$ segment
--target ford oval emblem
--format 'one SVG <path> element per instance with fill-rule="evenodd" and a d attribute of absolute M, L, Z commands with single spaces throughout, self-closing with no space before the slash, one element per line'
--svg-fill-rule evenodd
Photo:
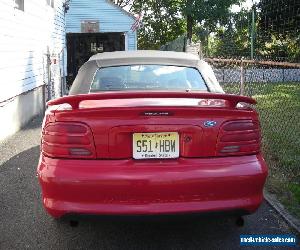
<path fill-rule="evenodd" d="M 208 128 L 209 127 L 213 127 L 218 123 L 215 121 L 205 121 L 204 124 L 204 126 Z"/>

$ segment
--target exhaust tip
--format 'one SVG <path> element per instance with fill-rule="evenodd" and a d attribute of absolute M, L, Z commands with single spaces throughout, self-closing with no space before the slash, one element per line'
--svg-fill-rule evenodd
<path fill-rule="evenodd" d="M 242 227 L 243 227 L 245 222 L 244 223 L 244 218 L 242 217 L 238 217 L 236 220 L 235 224 L 237 225 L 235 226 Z"/>

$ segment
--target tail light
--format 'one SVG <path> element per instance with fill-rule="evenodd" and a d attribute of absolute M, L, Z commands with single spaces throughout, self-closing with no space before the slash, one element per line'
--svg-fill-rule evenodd
<path fill-rule="evenodd" d="M 218 138 L 217 145 L 217 155 L 221 156 L 230 155 L 240 155 L 255 154 L 259 152 L 260 150 L 261 136 L 259 122 L 251 120 L 237 120 L 231 121 L 225 123 L 221 126 Z"/>
<path fill-rule="evenodd" d="M 43 154 L 49 157 L 58 158 L 80 158 L 91 159 L 96 157 L 93 135 L 89 127 L 83 124 L 79 123 L 59 122 L 55 122 L 47 125 L 44 129 L 42 135 L 42 150 Z"/>

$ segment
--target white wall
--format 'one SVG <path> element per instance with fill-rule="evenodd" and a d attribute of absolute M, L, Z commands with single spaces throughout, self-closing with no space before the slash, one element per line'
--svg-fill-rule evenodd
<path fill-rule="evenodd" d="M 30 121 L 32 118 L 42 113 L 44 108 L 43 97 L 44 86 L 41 86 L 33 90 L 22 94 L 12 99 L 6 103 L 4 107 L 0 107 L 0 116 L 2 121 L 0 127 L 0 142 L 17 131 Z"/>
<path fill-rule="evenodd" d="M 46 4 L 46 0 L 24 0 L 24 12 L 15 8 L 14 0 L 0 0 L 0 99 L 0 114 L 6 114 L 6 118 L 8 122 L 7 126 L 0 124 L 1 136 L 8 135 L 12 133 L 22 126 L 33 116 L 41 111 L 33 102 L 40 104 L 43 97 L 40 86 L 48 82 L 47 65 L 47 51 L 49 51 L 53 58 L 57 57 L 57 65 L 51 64 L 52 76 L 52 81 L 55 83 L 56 97 L 59 93 L 59 87 L 62 74 L 61 65 L 62 52 L 65 45 L 65 30 L 64 13 L 62 5 L 64 0 L 55 0 L 55 8 L 52 8 Z M 20 105 L 11 105 L 17 102 L 21 97 L 23 105 L 27 105 L 27 117 L 23 118 L 24 114 L 20 115 Z M 9 127 L 14 128 L 9 130 L 5 131 Z M 30 94 L 31 90 L 35 94 Z M 22 93 L 26 93 L 21 96 Z"/>
<path fill-rule="evenodd" d="M 14 8 L 14 0 L 0 0 L 0 80 L 0 102 L 7 99 L 15 96 L 44 84 L 45 76 L 44 78 L 47 48 L 48 46 L 50 53 L 58 54 L 63 48 L 65 39 L 64 30 L 64 14 L 62 8 L 62 0 L 56 0 L 54 9 L 47 5 L 45 0 L 24 0 L 24 12 Z"/>

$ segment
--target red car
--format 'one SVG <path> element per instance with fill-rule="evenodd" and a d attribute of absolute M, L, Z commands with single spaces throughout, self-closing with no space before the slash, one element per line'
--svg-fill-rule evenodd
<path fill-rule="evenodd" d="M 42 191 L 43 204 L 50 215 L 57 218 L 69 214 L 114 215 L 152 215 L 215 212 L 233 212 L 239 214 L 253 213 L 261 204 L 263 197 L 263 188 L 267 175 L 267 167 L 260 151 L 261 135 L 258 114 L 251 106 L 256 103 L 254 99 L 248 97 L 225 94 L 216 79 L 210 66 L 195 56 L 184 53 L 151 51 L 138 51 L 134 52 L 114 52 L 95 55 L 81 67 L 70 91 L 70 95 L 48 102 L 48 108 L 43 123 L 41 153 L 37 171 Z"/>

